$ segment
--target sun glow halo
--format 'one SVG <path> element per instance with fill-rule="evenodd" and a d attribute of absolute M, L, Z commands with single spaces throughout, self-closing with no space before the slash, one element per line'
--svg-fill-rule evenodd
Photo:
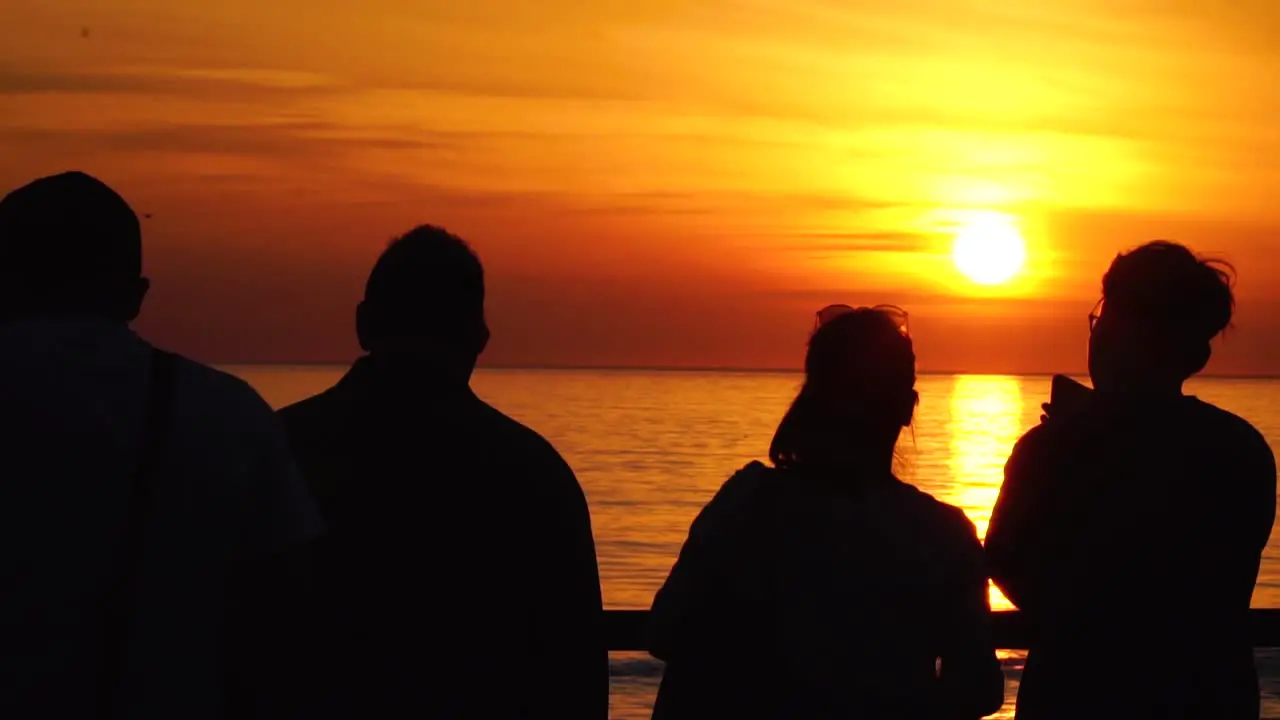
<path fill-rule="evenodd" d="M 1026 244 L 1014 218 L 1004 213 L 992 211 L 981 211 L 966 215 L 955 235 L 952 254 L 955 267 L 970 280 L 981 285 L 998 285 L 1009 281 L 1021 270 L 1026 258 Z"/>

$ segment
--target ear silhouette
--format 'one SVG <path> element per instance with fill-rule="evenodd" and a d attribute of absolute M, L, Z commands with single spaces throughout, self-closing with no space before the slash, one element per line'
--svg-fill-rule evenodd
<path fill-rule="evenodd" d="M 376 335 L 376 330 L 373 326 L 373 320 L 369 309 L 363 300 L 357 306 L 355 316 L 356 334 L 361 350 L 367 353 L 372 352 L 372 338 Z"/>
<path fill-rule="evenodd" d="M 143 304 L 151 286 L 148 278 L 140 276 L 137 280 L 131 297 L 127 299 L 126 303 L 122 309 L 126 322 L 133 322 L 140 315 Z"/>

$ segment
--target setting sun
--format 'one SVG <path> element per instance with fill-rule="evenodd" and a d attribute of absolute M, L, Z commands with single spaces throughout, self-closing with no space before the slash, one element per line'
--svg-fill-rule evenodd
<path fill-rule="evenodd" d="M 961 273 L 974 282 L 983 285 L 996 285 L 1006 282 L 1015 276 L 1021 269 L 1026 258 L 1025 242 L 1015 220 L 1009 215 L 993 211 L 982 211 L 968 216 L 962 220 L 956 233 L 953 249 L 953 259 L 956 267 Z"/>

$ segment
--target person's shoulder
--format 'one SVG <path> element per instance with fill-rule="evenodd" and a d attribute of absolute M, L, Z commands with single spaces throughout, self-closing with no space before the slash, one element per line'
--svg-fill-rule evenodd
<path fill-rule="evenodd" d="M 334 388 L 329 388 L 319 393 L 283 406 L 276 411 L 283 421 L 296 421 L 308 419 L 314 416 L 326 414 L 333 403 L 331 398 Z"/>
<path fill-rule="evenodd" d="M 731 474 L 717 490 L 700 512 L 695 523 L 698 527 L 710 529 L 713 533 L 740 527 L 753 514 L 753 510 L 762 499 L 761 493 L 780 489 L 784 486 L 777 471 L 761 462 L 753 460 Z"/>
<path fill-rule="evenodd" d="M 474 416 L 478 422 L 475 430 L 484 435 L 489 451 L 500 454 L 501 459 L 519 464 L 563 467 L 567 468 L 567 464 L 561 454 L 549 440 L 537 431 L 504 413 L 486 402 L 476 397 L 478 411 Z"/>
<path fill-rule="evenodd" d="M 751 461 L 731 474 L 721 485 L 709 501 L 707 507 L 714 513 L 716 508 L 743 508 L 753 505 L 761 492 L 782 487 L 777 471 L 759 461 Z"/>
<path fill-rule="evenodd" d="M 495 464 L 500 477 L 507 477 L 512 484 L 505 486 L 519 502 L 531 502 L 543 507 L 560 508 L 562 512 L 589 516 L 586 493 L 572 468 L 555 446 L 540 433 L 477 398 L 477 404 L 464 422 L 469 426 L 469 432 L 478 433 L 480 437 L 474 446 Z"/>
<path fill-rule="evenodd" d="M 954 505 L 934 499 L 937 506 L 937 511 L 945 527 L 967 538 L 977 539 L 977 530 L 975 524 L 962 509 Z"/>
<path fill-rule="evenodd" d="M 755 494 L 765 487 L 778 482 L 777 474 L 774 469 L 758 460 L 753 460 L 744 465 L 732 474 L 721 486 L 719 494 L 733 496 L 747 496 Z"/>
<path fill-rule="evenodd" d="M 319 431 L 326 431 L 337 427 L 339 418 L 347 406 L 342 400 L 339 386 L 334 386 L 312 396 L 285 406 L 276 411 L 281 422 L 290 435 L 306 435 Z"/>
<path fill-rule="evenodd" d="M 1188 397 L 1186 406 L 1195 418 L 1201 422 L 1210 423 L 1227 432 L 1238 434 L 1241 438 L 1262 439 L 1262 435 L 1249 421 L 1238 415 L 1220 407 L 1196 397 Z"/>
<path fill-rule="evenodd" d="M 907 483 L 899 481 L 898 502 L 883 508 L 891 516 L 888 520 L 894 527 L 910 536 L 909 543 L 930 559 L 929 565 L 949 577 L 957 573 L 970 578 L 983 563 L 983 552 L 976 526 L 963 510 Z"/>
<path fill-rule="evenodd" d="M 175 353 L 169 353 L 173 356 L 175 383 L 175 404 L 181 414 L 199 415 L 201 426 L 220 434 L 253 435 L 274 432 L 278 429 L 278 422 L 269 404 L 248 382 L 232 374 Z"/>
<path fill-rule="evenodd" d="M 1057 441 L 1060 434 L 1055 424 L 1060 425 L 1067 421 L 1050 419 L 1027 430 L 1014 444 L 1012 454 L 1039 452 L 1049 447 Z"/>
<path fill-rule="evenodd" d="M 284 437 L 283 428 L 268 402 L 244 379 L 181 355 L 171 354 L 174 358 L 174 416 L 191 432 L 203 436 L 228 451 L 236 446 L 254 454 L 258 452 L 278 453 Z"/>
<path fill-rule="evenodd" d="M 903 497 L 923 515 L 929 524 L 945 532 L 976 537 L 976 528 L 965 512 L 961 508 L 938 499 L 931 494 L 909 483 L 898 481 L 898 487 Z"/>
<path fill-rule="evenodd" d="M 1050 461 L 1064 452 L 1078 447 L 1085 421 L 1081 418 L 1050 418 L 1027 430 L 1013 445 L 1006 463 L 1006 473 L 1026 467 L 1036 467 Z"/>
<path fill-rule="evenodd" d="M 1204 427 L 1204 431 L 1214 435 L 1215 445 L 1232 444 L 1238 448 L 1235 452 L 1243 451 L 1258 459 L 1274 464 L 1274 453 L 1264 435 L 1249 421 L 1231 412 L 1197 398 L 1190 398 L 1188 406 L 1197 422 Z"/>

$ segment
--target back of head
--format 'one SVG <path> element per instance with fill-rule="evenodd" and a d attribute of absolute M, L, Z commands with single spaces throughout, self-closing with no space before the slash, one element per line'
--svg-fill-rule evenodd
<path fill-rule="evenodd" d="M 1204 368 L 1211 354 L 1210 342 L 1229 327 L 1234 309 L 1234 270 L 1227 262 L 1200 257 L 1184 245 L 1157 240 L 1117 256 L 1102 280 L 1103 299 L 1090 342 L 1090 370 L 1098 387 L 1121 384 L 1180 383 Z"/>
<path fill-rule="evenodd" d="M 357 330 L 362 348 L 376 357 L 406 359 L 416 363 L 442 364 L 470 371 L 489 338 L 484 312 L 485 290 L 483 267 L 479 259 L 464 240 L 439 227 L 423 225 L 392 241 L 376 262 L 367 281 L 363 300 L 358 311 Z"/>
<path fill-rule="evenodd" d="M 906 328 L 904 311 L 884 306 L 877 308 L 844 308 L 841 312 L 821 312 L 806 355 L 804 385 L 776 431 L 769 455 L 775 466 L 855 464 L 890 467 L 900 429 L 909 424 L 918 398 L 914 388 L 916 376 L 913 345 Z"/>
<path fill-rule="evenodd" d="M 28 314 L 59 313 L 99 315 L 126 322 L 137 316 L 147 283 L 141 276 L 142 254 L 140 221 L 121 195 L 97 179 L 80 172 L 70 172 L 42 178 L 7 194 L 0 202 L 0 315 L 9 318 Z"/>

